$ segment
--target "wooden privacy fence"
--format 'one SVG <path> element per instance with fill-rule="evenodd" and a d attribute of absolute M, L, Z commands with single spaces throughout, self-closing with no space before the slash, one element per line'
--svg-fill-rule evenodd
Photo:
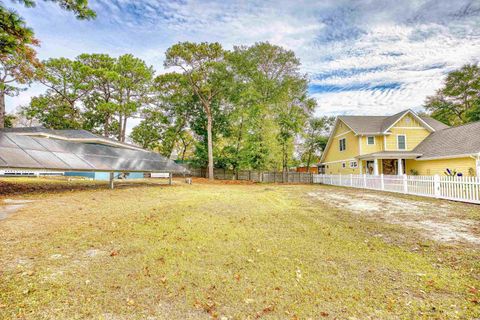
<path fill-rule="evenodd" d="M 214 169 L 214 178 L 220 180 L 242 180 L 258 182 L 273 183 L 306 183 L 310 184 L 313 183 L 313 173 L 289 172 L 277 172 L 246 170 L 238 171 L 219 169 Z M 190 169 L 191 175 L 197 177 L 207 177 L 207 170 L 202 168 L 203 169 Z"/>
<path fill-rule="evenodd" d="M 437 175 L 433 176 L 383 175 L 334 175 L 314 174 L 312 183 L 352 187 L 416 195 L 480 204 L 480 177 L 452 176 L 441 176 Z"/>

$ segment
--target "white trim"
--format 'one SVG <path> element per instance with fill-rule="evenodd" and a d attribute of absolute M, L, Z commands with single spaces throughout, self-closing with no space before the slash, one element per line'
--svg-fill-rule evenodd
<path fill-rule="evenodd" d="M 426 128 L 422 127 L 395 127 L 395 129 L 406 129 L 421 130 L 419 129 L 423 130 L 426 130 Z"/>
<path fill-rule="evenodd" d="M 385 133 L 389 130 L 397 123 L 408 114 L 410 113 L 414 118 L 428 128 L 433 132 L 435 132 L 435 129 L 434 129 L 429 125 L 414 112 L 410 109 L 408 109 L 389 127 L 385 130 L 384 129 L 384 133 Z"/>
<path fill-rule="evenodd" d="M 376 145 L 376 141 L 375 136 L 374 136 L 368 135 L 370 136 L 366 136 L 366 144 L 369 145 Z M 373 144 L 370 144 L 368 140 L 371 136 L 373 139 Z"/>
<path fill-rule="evenodd" d="M 359 155 L 363 154 L 362 153 L 362 136 L 358 136 L 359 150 Z"/>
<path fill-rule="evenodd" d="M 459 154 L 457 155 L 442 156 L 434 157 L 423 157 L 415 159 L 416 161 L 420 161 L 437 160 L 449 159 L 464 158 L 471 157 L 476 158 L 477 155 L 478 157 L 478 154 Z"/>
<path fill-rule="evenodd" d="M 386 141 L 387 137 L 385 135 L 384 138 L 384 151 L 387 151 L 387 139 Z"/>
<path fill-rule="evenodd" d="M 319 163 L 325 165 L 327 164 L 338 163 L 340 162 L 353 161 L 357 159 L 353 158 L 349 158 L 351 159 L 346 159 L 333 161 L 325 162 L 324 162 Z"/>
<path fill-rule="evenodd" d="M 397 150 L 400 151 L 400 150 L 405 151 L 408 149 L 407 144 L 407 135 L 405 134 L 397 134 L 396 136 L 396 140 Z M 401 136 L 403 136 L 405 141 L 404 140 L 405 144 L 405 148 L 404 149 L 400 149 L 399 146 L 399 142 L 398 138 Z"/>
<path fill-rule="evenodd" d="M 333 137 L 335 138 L 345 135 L 353 131 L 350 130 L 349 131 L 339 134 Z"/>

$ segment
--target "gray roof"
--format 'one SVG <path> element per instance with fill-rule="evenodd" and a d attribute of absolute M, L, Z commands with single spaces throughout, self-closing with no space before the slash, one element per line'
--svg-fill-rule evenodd
<path fill-rule="evenodd" d="M 164 157 L 159 154 L 140 149 L 134 149 L 119 145 L 115 146 L 101 143 L 82 142 L 28 135 L 24 135 L 19 132 L 6 132 L 2 130 L 0 134 L 0 167 L 9 168 L 42 169 L 65 171 L 113 171 L 136 172 L 186 172 L 185 168 Z M 86 136 L 86 133 L 69 131 L 56 132 L 63 136 Z"/>
<path fill-rule="evenodd" d="M 41 126 L 35 127 L 28 127 L 6 128 L 0 129 L 3 132 L 8 132 L 22 134 L 22 135 L 37 136 L 47 135 L 56 136 L 60 138 L 64 138 L 66 140 L 95 140 L 96 143 L 111 145 L 122 146 L 127 148 L 138 149 L 142 149 L 135 145 L 122 142 L 106 137 L 94 134 L 86 130 L 78 129 L 72 129 L 60 130 L 48 129 Z"/>
<path fill-rule="evenodd" d="M 399 120 L 402 116 L 408 112 L 415 113 L 410 110 L 405 110 L 403 111 L 391 116 L 339 116 L 338 118 L 347 124 L 355 133 L 360 134 L 377 134 L 385 132 L 389 127 Z M 431 127 L 435 130 L 441 130 L 449 127 L 448 126 L 434 119 L 427 116 L 421 116 L 420 118 L 424 121 Z"/>
<path fill-rule="evenodd" d="M 449 126 L 433 118 L 426 116 L 418 116 L 429 125 L 436 131 L 442 130 L 445 129 L 450 128 Z"/>
<path fill-rule="evenodd" d="M 423 154 L 420 158 L 443 157 L 471 154 L 476 154 L 480 153 L 480 121 L 455 127 L 448 128 L 443 130 L 437 131 L 431 134 L 418 145 L 412 152 Z"/>

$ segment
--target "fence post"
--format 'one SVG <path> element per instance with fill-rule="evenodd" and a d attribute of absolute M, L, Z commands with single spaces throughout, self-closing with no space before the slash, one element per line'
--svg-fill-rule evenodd
<path fill-rule="evenodd" d="M 251 170 L 249 170 L 248 173 L 248 180 L 251 181 Z"/>
<path fill-rule="evenodd" d="M 383 172 L 380 176 L 381 190 L 384 190 L 384 175 Z"/>
<path fill-rule="evenodd" d="M 363 175 L 364 188 L 367 188 L 367 176 L 368 175 L 364 174 Z"/>
<path fill-rule="evenodd" d="M 408 178 L 406 174 L 403 174 L 403 190 L 405 194 L 408 194 Z"/>
<path fill-rule="evenodd" d="M 437 173 L 435 176 L 434 174 L 434 194 L 437 198 L 441 196 L 440 183 L 440 177 Z"/>
<path fill-rule="evenodd" d="M 350 186 L 353 187 L 353 174 L 350 174 Z"/>

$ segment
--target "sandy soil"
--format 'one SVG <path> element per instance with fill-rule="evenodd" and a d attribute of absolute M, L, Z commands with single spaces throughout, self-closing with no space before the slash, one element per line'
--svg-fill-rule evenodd
<path fill-rule="evenodd" d="M 314 197 L 330 205 L 347 210 L 353 213 L 384 222 L 401 225 L 419 230 L 426 238 L 441 242 L 453 242 L 473 244 L 477 246 L 480 245 L 480 222 L 459 217 L 456 206 L 452 202 L 446 201 L 437 201 L 434 203 L 428 199 L 423 200 L 419 199 L 413 200 L 397 196 L 354 189 L 356 190 L 337 188 L 334 189 L 327 189 L 320 192 L 312 192 L 308 193 L 309 196 Z"/>

